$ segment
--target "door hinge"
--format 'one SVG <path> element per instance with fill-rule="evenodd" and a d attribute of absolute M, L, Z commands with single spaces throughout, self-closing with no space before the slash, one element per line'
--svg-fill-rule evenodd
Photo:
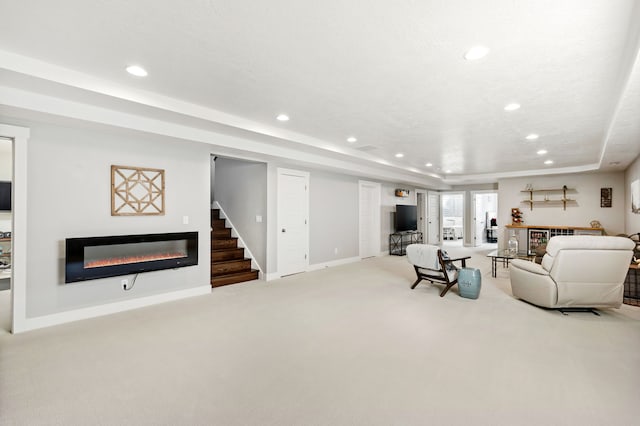
<path fill-rule="evenodd" d="M 307 254 L 305 254 L 305 261 L 307 258 Z"/>
<path fill-rule="evenodd" d="M 307 223 L 307 219 L 305 219 L 305 226 Z"/>

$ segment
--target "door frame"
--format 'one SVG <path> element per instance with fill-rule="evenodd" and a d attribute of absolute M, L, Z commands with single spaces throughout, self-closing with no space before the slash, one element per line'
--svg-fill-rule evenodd
<path fill-rule="evenodd" d="M 468 228 L 466 225 L 466 220 L 468 216 L 467 209 L 466 191 L 462 190 L 463 191 L 446 191 L 440 192 L 440 229 L 441 243 L 445 243 L 443 236 L 443 230 L 444 226 L 443 219 L 444 219 L 443 214 L 443 196 L 449 196 L 458 195 L 462 197 L 462 233 L 463 237 L 462 240 L 462 245 L 466 247 L 465 240 L 465 236 L 468 232 Z"/>
<path fill-rule="evenodd" d="M 381 244 L 381 193 L 381 183 L 363 180 L 358 180 L 358 230 L 359 256 L 361 260 L 363 257 L 363 248 L 360 225 L 362 222 L 362 210 L 361 197 L 363 185 L 371 185 L 376 187 L 377 195 L 377 206 L 374 217 L 375 226 L 376 230 L 374 236 L 374 241 L 378 241 L 376 252 L 376 256 L 379 256 Z"/>
<path fill-rule="evenodd" d="M 280 197 L 281 193 L 279 189 L 281 175 L 290 175 L 304 178 L 306 187 L 304 205 L 305 203 L 306 225 L 306 233 L 305 237 L 306 243 L 306 256 L 304 264 L 303 272 L 308 271 L 309 267 L 310 247 L 310 222 L 309 218 L 310 214 L 309 204 L 310 194 L 310 172 L 284 168 L 277 168 L 276 173 L 276 198 L 277 220 L 276 237 L 277 257 L 276 262 L 278 275 L 282 277 L 282 260 L 280 238 L 280 229 L 282 229 L 282 217 L 280 209 Z"/>
<path fill-rule="evenodd" d="M 470 191 L 470 195 L 471 205 L 469 211 L 469 213 L 474 215 L 471 217 L 475 217 L 476 201 L 476 196 L 483 194 L 496 194 L 496 215 L 499 211 L 499 199 L 497 190 L 476 190 Z M 476 220 L 471 220 L 472 225 L 472 229 L 471 236 L 472 236 L 471 245 L 474 246 L 473 238 L 476 234 Z"/>
<path fill-rule="evenodd" d="M 418 231 L 423 233 L 423 242 L 426 243 L 428 239 L 428 190 L 416 189 L 416 199 L 418 218 L 418 224 L 422 223 L 422 227 L 418 226 Z M 422 200 L 422 203 L 419 201 Z"/>
<path fill-rule="evenodd" d="M 11 250 L 12 254 L 11 263 L 11 279 L 10 297 L 11 301 L 10 316 L 10 326 L 13 334 L 27 330 L 26 303 L 27 247 L 27 145 L 30 135 L 30 129 L 10 125 L 0 124 L 0 136 L 12 140 L 12 233 Z"/>

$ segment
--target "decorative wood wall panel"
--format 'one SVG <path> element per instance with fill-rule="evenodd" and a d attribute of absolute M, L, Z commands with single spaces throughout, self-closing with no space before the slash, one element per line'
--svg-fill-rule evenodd
<path fill-rule="evenodd" d="M 111 165 L 111 216 L 163 215 L 164 215 L 165 209 L 164 191 L 165 192 L 164 170 L 158 169 L 145 168 Z"/>

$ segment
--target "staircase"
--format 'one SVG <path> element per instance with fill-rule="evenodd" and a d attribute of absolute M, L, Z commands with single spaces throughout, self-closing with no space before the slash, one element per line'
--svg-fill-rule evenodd
<path fill-rule="evenodd" d="M 220 219 L 220 209 L 211 209 L 211 286 L 216 287 L 258 279 L 258 270 L 251 269 L 251 259 L 244 258 L 244 249 L 237 246 L 238 239 L 231 236 L 231 228 L 226 227 L 225 219 Z"/>

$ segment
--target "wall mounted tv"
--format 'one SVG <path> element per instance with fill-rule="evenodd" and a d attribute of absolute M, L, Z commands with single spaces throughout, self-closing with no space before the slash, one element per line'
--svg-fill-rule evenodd
<path fill-rule="evenodd" d="M 5 181 L 0 181 L 0 211 L 11 211 L 11 182 Z"/>
<path fill-rule="evenodd" d="M 395 232 L 416 231 L 417 229 L 417 206 L 413 205 L 396 205 L 395 224 Z"/>

